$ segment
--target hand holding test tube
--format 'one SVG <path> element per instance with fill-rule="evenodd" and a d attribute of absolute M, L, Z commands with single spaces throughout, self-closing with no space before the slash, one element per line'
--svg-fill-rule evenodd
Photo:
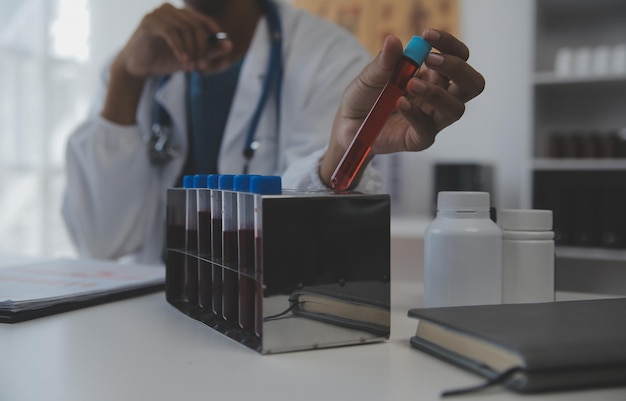
<path fill-rule="evenodd" d="M 331 186 L 339 192 L 348 189 L 369 153 L 374 142 L 395 106 L 397 99 L 404 94 L 407 83 L 412 78 L 431 50 L 431 45 L 419 36 L 414 36 L 408 44 L 391 77 L 383 89 L 358 131 L 333 174 L 331 178 Z"/>

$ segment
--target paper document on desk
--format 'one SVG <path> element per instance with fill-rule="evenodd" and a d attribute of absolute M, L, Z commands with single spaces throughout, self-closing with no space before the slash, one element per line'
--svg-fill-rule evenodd
<path fill-rule="evenodd" d="M 0 266 L 0 322 L 16 322 L 30 319 L 129 297 L 163 289 L 165 280 L 165 270 L 163 266 L 127 264 L 86 259 L 57 259 Z"/>

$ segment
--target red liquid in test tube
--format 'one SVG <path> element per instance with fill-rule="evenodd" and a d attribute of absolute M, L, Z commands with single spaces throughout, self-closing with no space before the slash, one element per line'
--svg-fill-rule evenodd
<path fill-rule="evenodd" d="M 212 287 L 211 272 L 211 264 L 204 259 L 210 257 L 212 240 L 211 231 L 211 214 L 210 209 L 207 211 L 198 211 L 198 252 L 200 257 L 198 259 L 198 306 L 204 311 L 210 311 L 212 301 L 211 294 Z M 210 199 L 207 200 L 210 204 Z"/>
<path fill-rule="evenodd" d="M 211 279 L 212 283 L 211 294 L 212 292 L 212 307 L 214 315 L 221 317 L 222 315 L 222 281 L 223 277 L 222 272 L 222 267 L 216 263 L 212 265 Z M 213 241 L 212 248 L 212 259 L 220 263 L 222 262 L 222 218 L 212 218 L 212 237 Z M 220 204 L 220 210 L 221 208 L 221 202 Z"/>
<path fill-rule="evenodd" d="M 183 185 L 187 192 L 186 207 L 186 240 L 185 249 L 187 253 L 185 257 L 185 298 L 188 303 L 195 306 L 197 303 L 198 291 L 197 268 L 197 259 L 194 255 L 197 250 L 198 233 L 197 226 L 197 190 L 194 183 L 194 176 L 184 176 Z"/>
<path fill-rule="evenodd" d="M 229 326 L 238 325 L 238 276 L 236 271 L 238 267 L 237 205 L 237 199 L 236 194 L 233 190 L 233 181 L 235 176 L 225 174 L 219 176 L 218 188 L 222 190 L 222 267 L 222 318 L 229 323 Z"/>
<path fill-rule="evenodd" d="M 253 269 L 254 263 L 255 244 L 254 235 L 254 229 L 239 229 L 239 264 L 240 268 L 239 281 L 239 325 L 243 330 L 252 331 L 254 328 L 254 307 L 255 297 L 254 299 L 255 283 L 253 277 L 254 273 Z"/>
<path fill-rule="evenodd" d="M 222 313 L 222 268 L 220 265 L 222 262 L 222 192 L 219 188 L 219 175 L 212 175 L 208 181 L 208 185 L 211 190 L 210 199 L 211 197 L 211 236 L 212 240 L 211 249 L 211 259 L 215 262 L 211 266 L 211 304 L 213 315 L 221 319 Z"/>
<path fill-rule="evenodd" d="M 233 187 L 237 194 L 237 218 L 238 240 L 238 271 L 238 319 L 239 327 L 245 331 L 245 335 L 251 338 L 254 328 L 254 257 L 255 253 L 254 240 L 254 196 L 250 191 L 250 182 L 253 177 L 259 177 L 255 175 L 237 175 L 234 179 Z"/>
<path fill-rule="evenodd" d="M 223 253 L 222 257 L 225 268 L 222 273 L 222 315 L 225 320 L 233 323 L 238 322 L 238 274 L 234 271 L 237 267 L 238 263 L 238 232 L 234 230 L 223 231 Z M 235 195 L 231 193 L 227 195 Z"/>
<path fill-rule="evenodd" d="M 338 191 L 343 191 L 349 188 L 371 150 L 372 145 L 395 107 L 398 98 L 404 94 L 408 82 L 414 75 L 429 53 L 431 48 L 430 44 L 418 36 L 413 36 L 405 49 L 402 57 L 395 69 L 393 75 L 383 89 L 358 131 L 334 172 L 331 178 L 331 187 Z"/>

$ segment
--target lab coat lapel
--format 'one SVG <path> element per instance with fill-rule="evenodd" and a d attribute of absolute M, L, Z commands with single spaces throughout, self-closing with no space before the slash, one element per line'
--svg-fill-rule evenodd
<path fill-rule="evenodd" d="M 187 135 L 186 90 L 186 80 L 184 72 L 178 72 L 173 74 L 169 80 L 160 88 L 156 89 L 147 88 L 153 95 L 146 97 L 149 99 L 155 99 L 169 115 L 172 121 L 172 125 L 173 131 L 170 137 L 171 145 L 180 151 L 180 156 L 168 163 L 167 168 L 162 171 L 161 179 L 169 186 L 174 184 L 181 173 L 186 158 L 188 145 Z M 150 117 L 150 122 L 146 126 L 149 130 L 152 125 L 152 101 L 150 101 L 147 110 L 140 115 Z M 156 85 L 156 80 L 150 84 Z"/>
<path fill-rule="evenodd" d="M 257 25 L 254 36 L 240 72 L 240 79 L 233 100 L 233 104 L 226 125 L 220 152 L 219 168 L 221 173 L 240 173 L 243 167 L 244 161 L 242 153 L 251 119 L 259 99 L 268 63 L 269 53 L 269 43 L 267 23 L 266 19 L 262 18 Z M 262 117 L 257 130 L 262 130 L 263 119 Z"/>
<path fill-rule="evenodd" d="M 184 72 L 178 72 L 173 74 L 169 80 L 155 93 L 156 101 L 160 103 L 165 110 L 171 117 L 174 130 L 174 134 L 172 140 L 172 144 L 177 147 L 186 155 L 187 139 L 186 135 L 187 129 L 186 94 L 186 80 Z"/>

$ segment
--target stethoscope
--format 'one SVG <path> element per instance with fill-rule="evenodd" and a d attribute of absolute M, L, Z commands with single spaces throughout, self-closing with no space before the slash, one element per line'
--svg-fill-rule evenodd
<path fill-rule="evenodd" d="M 280 109 L 280 97 L 282 82 L 282 30 L 280 18 L 277 6 L 271 0 L 259 0 L 267 18 L 270 41 L 270 51 L 266 75 L 265 75 L 259 100 L 252 116 L 250 125 L 247 134 L 243 154 L 245 160 L 243 170 L 244 175 L 248 173 L 249 164 L 259 146 L 259 142 L 255 136 L 262 112 L 271 91 L 274 87 L 277 104 L 277 122 Z M 156 100 L 153 109 L 151 134 L 147 143 L 148 156 L 153 165 L 163 165 L 179 155 L 181 151 L 170 143 L 172 128 L 171 118 L 167 112 Z M 220 40 L 226 37 L 224 33 L 216 33 L 214 39 Z M 160 79 L 159 86 L 163 85 L 170 78 L 167 76 Z"/>

